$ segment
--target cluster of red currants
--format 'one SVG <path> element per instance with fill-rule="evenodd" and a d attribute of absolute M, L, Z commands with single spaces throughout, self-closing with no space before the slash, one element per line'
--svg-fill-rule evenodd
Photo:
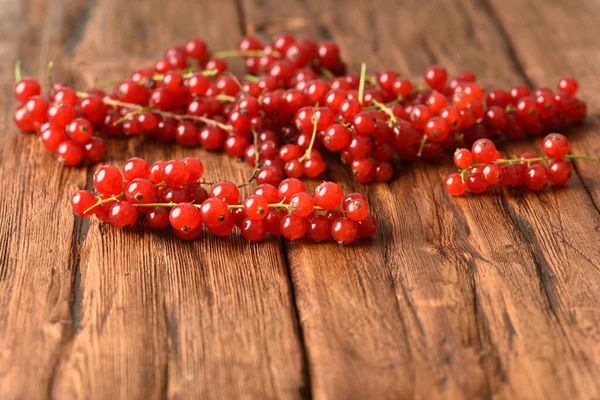
<path fill-rule="evenodd" d="M 377 227 L 376 219 L 369 212 L 369 207 L 365 197 L 357 193 L 344 194 L 336 183 L 324 182 L 318 186 L 312 195 L 307 193 L 304 183 L 295 178 L 288 178 L 275 185 L 264 182 L 255 187 L 251 194 L 241 202 L 239 186 L 229 181 L 214 182 L 209 193 L 201 185 L 209 184 L 203 181 L 204 167 L 201 161 L 195 158 L 186 158 L 182 160 L 158 161 L 151 165 L 141 158 L 132 158 L 125 165 L 122 171 L 113 166 L 103 166 L 95 172 L 93 184 L 100 198 L 85 190 L 76 191 L 71 198 L 72 209 L 80 217 L 88 217 L 92 215 L 119 228 L 134 226 L 141 216 L 152 229 L 163 229 L 170 225 L 175 235 L 182 239 L 191 240 L 201 235 L 204 225 L 210 233 L 220 236 L 227 236 L 236 226 L 240 229 L 242 237 L 250 241 L 261 241 L 267 233 L 292 240 L 304 237 L 314 241 L 323 241 L 331 238 L 341 244 L 351 244 L 358 238 L 368 238 L 375 234 Z"/>
<path fill-rule="evenodd" d="M 17 75 L 17 83 L 14 90 L 15 97 L 20 103 L 14 114 L 14 122 L 19 129 L 25 132 L 37 132 L 45 148 L 51 152 L 56 153 L 61 161 L 68 166 L 77 166 L 85 159 L 91 163 L 96 163 L 102 160 L 106 152 L 106 145 L 104 139 L 94 135 L 93 117 L 101 118 L 105 109 L 103 101 L 93 102 L 87 99 L 80 100 L 74 90 L 64 85 L 57 85 L 48 93 L 46 97 L 41 95 L 41 87 L 37 80 L 30 77 L 20 77 L 20 71 L 18 66 Z"/>
<path fill-rule="evenodd" d="M 192 39 L 184 45 L 170 48 L 154 66 L 136 71 L 109 93 L 96 89 L 77 93 L 63 84 L 54 84 L 48 96 L 54 105 L 39 96 L 39 84 L 27 77 L 17 84 L 16 94 L 24 105 L 14 114 L 17 125 L 24 130 L 37 130 L 70 166 L 81 161 L 80 143 L 90 159 L 99 160 L 104 145 L 98 138 L 88 139 L 75 128 L 85 126 L 78 117 L 86 118 L 93 128 L 101 130 L 108 136 L 124 135 L 145 135 L 164 143 L 176 142 L 184 146 L 200 145 L 209 150 L 222 150 L 235 157 L 243 157 L 250 165 L 260 168 L 260 173 L 280 177 L 316 177 L 324 172 L 326 165 L 321 154 L 323 150 L 340 153 L 342 161 L 349 165 L 358 182 L 387 181 L 394 175 L 391 160 L 396 156 L 403 160 L 442 158 L 445 150 L 471 144 L 479 139 L 499 137 L 515 140 L 527 133 L 536 135 L 562 128 L 585 117 L 586 105 L 575 96 L 579 85 L 571 78 L 562 78 L 556 93 L 546 87 L 532 91 L 521 85 L 508 90 L 494 89 L 486 94 L 470 71 L 462 71 L 450 78 L 443 68 L 433 65 L 425 71 L 424 85 L 418 85 L 393 71 L 382 71 L 368 75 L 364 63 L 360 75 L 347 72 L 337 44 L 297 38 L 289 34 L 282 34 L 266 45 L 253 37 L 244 37 L 236 50 L 211 53 L 202 39 Z M 243 57 L 249 75 L 238 77 L 228 72 L 227 57 Z M 69 126 L 73 120 L 78 121 L 69 140 L 55 132 Z"/>
<path fill-rule="evenodd" d="M 590 157 L 568 154 L 570 146 L 568 139 L 560 133 L 549 133 L 542 142 L 542 149 L 545 156 L 541 157 L 532 152 L 525 152 L 517 158 L 505 159 L 490 139 L 480 139 L 475 142 L 470 150 L 463 148 L 457 149 L 454 155 L 454 164 L 461 169 L 459 173 L 454 173 L 446 177 L 444 184 L 445 189 L 450 195 L 461 196 L 468 190 L 475 195 L 486 191 L 489 185 L 496 185 L 518 187 L 524 185 L 531 190 L 538 191 L 543 189 L 549 182 L 559 186 L 565 185 L 572 175 L 573 167 L 567 159 L 582 159 L 595 160 Z"/>

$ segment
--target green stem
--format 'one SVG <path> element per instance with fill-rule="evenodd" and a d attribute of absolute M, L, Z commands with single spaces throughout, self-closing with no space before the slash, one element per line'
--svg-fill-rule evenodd
<path fill-rule="evenodd" d="M 377 107 L 375 108 L 379 109 L 384 112 L 390 117 L 390 121 L 394 124 L 398 123 L 397 122 L 397 118 L 390 108 L 388 107 L 384 104 L 374 99 L 373 98 L 372 103 Z"/>
<path fill-rule="evenodd" d="M 244 78 L 246 81 L 255 82 L 255 83 L 259 81 L 260 79 L 259 77 L 254 75 L 248 74 L 247 73 L 244 77 Z"/>
<path fill-rule="evenodd" d="M 47 79 L 49 87 L 52 88 L 54 85 L 52 74 L 53 67 L 54 65 L 53 61 L 51 61 L 48 63 L 47 70 Z"/>
<path fill-rule="evenodd" d="M 308 147 L 306 151 L 303 156 L 298 159 L 299 163 L 303 161 L 309 157 L 312 151 L 316 137 L 317 131 L 317 124 L 316 109 L 316 105 L 313 109 L 313 113 L 312 117 L 313 121 L 313 130 L 310 142 Z"/>
<path fill-rule="evenodd" d="M 21 81 L 22 79 L 22 64 L 21 60 L 17 60 L 15 64 L 14 75 L 15 76 L 15 80 L 17 83 Z"/>
<path fill-rule="evenodd" d="M 427 136 L 425 135 L 423 135 L 423 137 L 421 141 L 420 147 L 417 154 L 418 157 L 421 157 L 424 147 L 425 144 L 427 140 Z"/>
<path fill-rule="evenodd" d="M 216 126 L 226 131 L 231 131 L 231 126 L 219 122 L 203 116 L 196 116 L 184 114 L 185 115 L 162 111 L 152 108 L 149 109 L 137 104 L 128 103 L 113 99 L 107 96 L 102 99 L 103 103 L 117 107 L 121 107 L 132 110 L 139 111 L 148 111 L 161 116 L 164 118 L 172 118 L 180 121 L 185 120 L 190 120 Z M 77 96 L 81 98 L 85 98 L 89 97 L 89 94 L 82 92 L 77 92 Z"/>
<path fill-rule="evenodd" d="M 136 115 L 138 115 L 146 111 L 151 111 L 152 107 L 148 106 L 147 107 L 143 107 L 138 110 L 135 110 L 128 113 L 124 116 L 113 123 L 114 127 L 115 126 L 119 125 L 131 119 Z"/>
<path fill-rule="evenodd" d="M 335 74 L 331 71 L 328 69 L 324 67 L 320 67 L 320 70 L 323 75 L 328 78 L 331 79 L 335 78 Z"/>
<path fill-rule="evenodd" d="M 501 165 L 522 163 L 529 164 L 536 162 L 555 161 L 555 159 L 548 157 L 538 157 L 534 158 L 529 158 L 525 159 L 520 158 L 504 159 L 497 159 L 492 163 Z M 574 160 L 578 159 L 597 162 L 599 159 L 593 157 L 581 155 L 575 155 L 567 154 L 563 159 L 570 159 Z M 468 172 L 474 168 L 488 165 L 484 163 L 478 163 L 470 166 L 459 171 L 462 177 Z"/>
<path fill-rule="evenodd" d="M 211 58 L 223 58 L 244 57 L 259 57 L 265 54 L 263 50 L 244 50 L 246 51 L 238 50 L 230 50 L 226 51 L 219 51 L 211 54 Z M 274 58 L 276 56 L 273 54 Z"/>
<path fill-rule="evenodd" d="M 123 192 L 118 195 L 113 196 L 99 201 L 95 204 L 84 211 L 84 214 L 86 214 L 90 211 L 103 204 L 110 202 L 115 202 L 124 197 L 125 193 Z"/>
<path fill-rule="evenodd" d="M 237 99 L 233 96 L 229 96 L 224 94 L 220 94 L 216 96 L 215 99 L 222 102 L 235 102 L 236 100 Z"/>
<path fill-rule="evenodd" d="M 362 63 L 361 66 L 360 79 L 359 83 L 358 100 L 361 105 L 363 102 L 364 97 L 365 81 L 366 77 L 367 67 L 366 63 Z"/>

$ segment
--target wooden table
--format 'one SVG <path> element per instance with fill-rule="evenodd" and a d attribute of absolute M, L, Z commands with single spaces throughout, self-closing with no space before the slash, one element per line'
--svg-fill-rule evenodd
<path fill-rule="evenodd" d="M 452 168 L 451 163 L 402 165 L 397 178 L 388 184 L 358 185 L 338 162 L 329 166 L 326 177 L 341 183 L 345 190 L 365 192 L 382 225 L 375 239 L 348 247 L 271 239 L 259 244 L 247 244 L 236 235 L 225 239 L 208 235 L 190 244 L 143 229 L 123 231 L 73 217 L 67 200 L 76 189 L 90 186 L 94 168 L 62 168 L 32 135 L 19 134 L 12 124 L 12 63 L 22 58 L 27 73 L 43 77 L 48 60 L 56 61 L 55 77 L 79 87 L 124 76 L 135 67 L 149 64 L 167 47 L 197 35 L 207 39 L 213 49 L 233 49 L 242 34 L 252 29 L 265 39 L 288 27 L 297 35 L 336 40 L 353 71 L 364 61 L 373 68 L 391 68 L 416 78 L 433 62 L 452 70 L 472 69 L 486 87 L 526 83 L 532 86 L 554 86 L 562 75 L 576 76 L 591 113 L 586 124 L 571 131 L 573 153 L 600 157 L 598 110 L 600 106 L 600 3 L 594 0 L 436 0 L 414 1 L 261 0 L 167 1 L 4 0 L 0 1 L 2 73 L 0 164 L 0 399 L 310 398 L 351 399 L 456 398 L 591 399 L 600 397 L 600 179 L 597 163 L 575 161 L 575 175 L 566 189 L 549 188 L 539 193 L 516 190 L 494 190 L 485 195 L 451 198 L 442 191 L 441 180 Z M 249 168 L 223 155 L 133 140 L 110 140 L 107 162 L 119 165 L 134 154 L 152 160 L 197 155 L 206 161 L 208 178 L 243 179 Z M 507 154 L 539 146 L 539 141 L 507 145 Z"/>

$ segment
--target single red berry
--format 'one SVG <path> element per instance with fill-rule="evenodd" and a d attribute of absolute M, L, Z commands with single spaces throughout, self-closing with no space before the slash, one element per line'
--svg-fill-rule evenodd
<path fill-rule="evenodd" d="M 258 220 L 247 218 L 242 222 L 240 229 L 243 238 L 249 241 L 255 242 L 263 240 L 267 232 L 266 226 L 264 220 Z"/>
<path fill-rule="evenodd" d="M 457 167 L 461 169 L 464 169 L 468 167 L 472 164 L 473 160 L 473 156 L 471 152 L 468 149 L 462 148 L 455 150 L 454 157 L 454 162 Z"/>
<path fill-rule="evenodd" d="M 260 196 L 265 198 L 267 202 L 273 204 L 279 202 L 278 188 L 272 185 L 268 184 L 261 184 L 254 189 L 252 194 Z"/>
<path fill-rule="evenodd" d="M 224 225 L 229 214 L 227 203 L 217 198 L 210 198 L 203 202 L 200 210 L 201 212 L 201 218 L 202 222 L 209 228 L 216 228 L 220 227 Z"/>
<path fill-rule="evenodd" d="M 489 184 L 482 172 L 477 172 L 471 174 L 467 180 L 467 187 L 472 194 L 478 194 L 484 192 L 487 188 Z"/>
<path fill-rule="evenodd" d="M 44 97 L 40 96 L 34 96 L 29 99 L 25 105 L 28 113 L 31 120 L 35 122 L 44 123 L 47 121 L 47 111 L 49 107 L 49 103 Z"/>
<path fill-rule="evenodd" d="M 91 163 L 97 163 L 103 160 L 106 153 L 106 142 L 101 138 L 96 136 L 92 136 L 83 146 L 84 153 L 84 157 Z"/>
<path fill-rule="evenodd" d="M 287 215 L 286 211 L 282 209 L 270 209 L 264 219 L 266 229 L 269 234 L 276 236 L 282 236 L 281 227 L 281 221 L 285 215 Z"/>
<path fill-rule="evenodd" d="M 369 214 L 369 206 L 367 201 L 365 197 L 360 194 L 356 193 L 350 193 L 344 197 L 343 204 L 343 208 L 345 212 L 347 217 L 354 221 L 360 221 L 366 218 Z"/>
<path fill-rule="evenodd" d="M 573 78 L 569 77 L 564 77 L 559 81 L 558 85 L 558 89 L 561 91 L 573 96 L 577 93 L 579 86 L 578 82 Z"/>
<path fill-rule="evenodd" d="M 287 178 L 280 183 L 278 187 L 278 198 L 281 202 L 282 199 L 284 202 L 289 204 L 290 200 L 295 193 L 305 192 L 306 190 L 305 186 L 303 182 L 295 178 Z"/>
<path fill-rule="evenodd" d="M 142 178 L 135 178 L 127 184 L 125 192 L 128 201 L 133 204 L 147 204 L 153 201 L 156 190 L 154 186 L 150 180 Z"/>
<path fill-rule="evenodd" d="M 350 244 L 354 242 L 358 237 L 359 231 L 358 223 L 355 221 L 345 217 L 340 217 L 333 222 L 331 226 L 331 235 L 333 239 L 339 244 Z"/>
<path fill-rule="evenodd" d="M 63 162 L 67 166 L 75 166 L 81 163 L 83 159 L 84 155 L 84 151 L 81 145 L 71 140 L 67 140 L 61 143 L 60 143 L 57 150 L 57 154 L 59 155 L 59 161 Z"/>
<path fill-rule="evenodd" d="M 370 215 L 363 220 L 358 222 L 359 233 L 359 237 L 364 238 L 368 238 L 374 236 L 377 230 L 377 221 L 374 216 Z"/>
<path fill-rule="evenodd" d="M 569 140 L 563 135 L 558 133 L 551 133 L 545 137 L 542 143 L 542 148 L 545 154 L 549 157 L 555 159 L 562 159 L 568 154 L 570 146 Z"/>
<path fill-rule="evenodd" d="M 314 201 L 313 197 L 308 194 L 304 192 L 299 192 L 292 196 L 289 203 L 292 214 L 302 217 L 306 217 L 313 212 L 314 206 Z"/>
<path fill-rule="evenodd" d="M 27 77 L 23 77 L 15 86 L 14 90 L 14 94 L 17 100 L 23 104 L 27 102 L 31 97 L 35 96 L 40 95 L 41 91 L 41 87 L 37 80 L 33 78 Z"/>
<path fill-rule="evenodd" d="M 256 181 L 259 185 L 262 184 L 270 184 L 274 186 L 278 186 L 282 182 L 283 178 L 283 173 L 281 169 L 277 167 L 273 166 L 267 166 L 260 169 L 256 176 Z"/>
<path fill-rule="evenodd" d="M 75 141 L 82 144 L 88 141 L 91 137 L 93 133 L 93 127 L 91 123 L 87 120 L 83 118 L 76 118 L 68 125 L 67 129 L 67 133 L 70 138 Z"/>
<path fill-rule="evenodd" d="M 106 196 L 111 196 L 116 195 L 122 192 L 122 177 L 121 173 L 118 168 L 109 165 L 105 165 L 98 169 L 94 175 L 93 183 L 95 188 L 99 194 Z"/>
<path fill-rule="evenodd" d="M 114 226 L 118 228 L 128 228 L 134 226 L 137 221 L 138 216 L 138 212 L 135 206 L 127 201 L 123 200 L 117 202 L 112 205 L 109 211 L 109 215 L 110 223 Z"/>
<path fill-rule="evenodd" d="M 71 205 L 75 214 L 82 218 L 88 217 L 94 214 L 96 209 L 90 210 L 87 214 L 85 211 L 96 204 L 97 200 L 94 195 L 90 192 L 86 190 L 79 190 L 72 195 L 71 200 Z"/>
<path fill-rule="evenodd" d="M 48 110 L 48 121 L 53 124 L 61 127 L 65 127 L 72 122 L 75 117 L 75 110 L 73 106 L 69 104 L 63 103 L 54 103 Z"/>
<path fill-rule="evenodd" d="M 489 164 L 484 167 L 482 172 L 486 180 L 489 184 L 495 184 L 499 183 L 502 177 L 502 169 L 500 165 L 494 164 Z"/>
<path fill-rule="evenodd" d="M 187 157 L 182 160 L 186 166 L 189 172 L 188 183 L 195 183 L 200 181 L 203 176 L 204 172 L 204 168 L 203 164 L 199 159 L 192 157 Z"/>
<path fill-rule="evenodd" d="M 306 234 L 307 238 L 313 241 L 318 242 L 326 240 L 331 237 L 331 223 L 326 216 L 322 215 L 314 215 L 309 217 L 307 221 L 307 225 Z"/>
<path fill-rule="evenodd" d="M 545 187 L 549 179 L 546 167 L 540 164 L 534 164 L 529 166 L 525 179 L 525 183 L 528 188 L 535 191 L 539 191 Z"/>
<path fill-rule="evenodd" d="M 63 128 L 51 125 L 42 132 L 41 138 L 42 142 L 47 149 L 52 152 L 57 152 L 60 144 L 68 140 L 67 134 Z"/>
<path fill-rule="evenodd" d="M 163 174 L 163 178 L 165 182 L 168 186 L 180 186 L 188 182 L 189 175 L 189 171 L 185 164 L 181 161 L 177 160 L 172 160 L 167 162 L 164 166 Z"/>
<path fill-rule="evenodd" d="M 288 239 L 293 240 L 301 238 L 305 235 L 307 228 L 307 223 L 306 219 L 293 214 L 287 214 L 282 218 L 280 223 L 281 233 L 284 237 Z"/>
<path fill-rule="evenodd" d="M 561 186 L 566 184 L 570 179 L 572 175 L 573 168 L 570 162 L 562 159 L 554 160 L 547 171 L 549 180 L 554 184 Z"/>
<path fill-rule="evenodd" d="M 339 207 L 343 197 L 343 193 L 339 185 L 333 182 L 323 182 L 315 189 L 314 196 L 314 200 L 316 205 L 326 210 L 330 210 Z"/>
<path fill-rule="evenodd" d="M 424 131 L 428 138 L 430 140 L 434 142 L 441 142 L 445 140 L 449 136 L 450 132 L 449 128 L 447 124 L 443 118 L 439 117 L 433 117 L 427 121 Z"/>
<path fill-rule="evenodd" d="M 169 213 L 166 209 L 157 207 L 158 208 L 152 208 L 145 213 L 145 220 L 152 229 L 163 229 L 169 225 Z"/>
<path fill-rule="evenodd" d="M 259 196 L 254 194 L 246 198 L 243 203 L 243 210 L 246 216 L 251 219 L 255 220 L 259 220 L 265 218 L 268 212 L 268 203 L 265 197 Z"/>
<path fill-rule="evenodd" d="M 189 203 L 184 203 L 176 205 L 172 208 L 169 214 L 169 220 L 171 225 L 173 229 L 178 230 L 183 232 L 187 232 L 196 228 L 201 222 L 201 218 L 200 213 L 197 208 L 193 205 Z"/>
<path fill-rule="evenodd" d="M 163 182 L 164 180 L 164 170 L 166 163 L 166 162 L 161 160 L 152 164 L 150 168 L 149 178 L 153 184 L 158 184 Z M 141 172 L 140 175 L 144 175 Z M 138 177 L 142 177 L 144 176 L 140 176 Z"/>
<path fill-rule="evenodd" d="M 463 179 L 461 175 L 457 173 L 454 173 L 445 178 L 444 187 L 446 191 L 453 196 L 460 196 L 464 194 L 467 189 L 467 183 L 463 181 Z"/>
<path fill-rule="evenodd" d="M 473 157 L 477 162 L 482 163 L 490 163 L 496 160 L 496 148 L 494 144 L 491 140 L 487 139 L 478 139 L 473 145 L 471 151 Z"/>
<path fill-rule="evenodd" d="M 447 73 L 445 69 L 437 65 L 432 65 L 426 70 L 425 75 L 425 83 L 433 89 L 442 92 L 448 78 Z"/>
<path fill-rule="evenodd" d="M 125 164 L 123 168 L 123 174 L 124 178 L 128 181 L 138 178 L 148 179 L 150 176 L 150 167 L 147 161 L 141 158 L 135 157 L 128 160 Z"/>
<path fill-rule="evenodd" d="M 216 183 L 212 188 L 211 193 L 211 197 L 217 198 L 222 200 L 226 203 L 230 205 L 238 204 L 240 195 L 238 187 L 233 183 L 229 181 L 222 181 Z"/>

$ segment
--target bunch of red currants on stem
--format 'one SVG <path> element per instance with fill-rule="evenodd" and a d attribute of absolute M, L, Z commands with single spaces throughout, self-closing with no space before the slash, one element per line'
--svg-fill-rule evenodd
<path fill-rule="evenodd" d="M 434 65 L 425 71 L 423 84 L 418 84 L 389 70 L 368 74 L 364 63 L 360 74 L 348 73 L 336 43 L 294 38 L 291 34 L 282 34 L 266 45 L 254 37 L 243 37 L 235 51 L 210 52 L 204 40 L 192 39 L 184 45 L 169 48 L 153 66 L 135 71 L 111 91 L 95 89 L 79 92 L 62 83 L 53 84 L 46 96 L 42 96 L 40 85 L 34 78 L 22 78 L 18 68 L 15 94 L 21 105 L 15 112 L 14 121 L 22 131 L 37 131 L 45 146 L 69 166 L 79 165 L 84 159 L 97 163 L 104 157 L 105 145 L 101 138 L 91 136 L 93 130 L 99 130 L 109 137 L 121 135 L 151 137 L 162 143 L 176 142 L 183 146 L 201 146 L 209 150 L 223 150 L 232 156 L 242 158 L 255 167 L 254 153 L 259 153 L 259 168 L 280 172 L 281 177 L 317 177 L 327 168 L 321 152 L 339 152 L 342 161 L 349 165 L 358 182 L 387 181 L 394 175 L 391 160 L 440 159 L 446 151 L 473 144 L 478 139 L 517 139 L 527 134 L 537 135 L 556 131 L 582 119 L 586 113 L 586 104 L 577 98 L 578 83 L 573 78 L 562 78 L 555 92 L 548 88 L 539 88 L 533 91 L 521 84 L 508 90 L 492 89 L 486 93 L 470 71 L 461 71 L 450 78 L 445 69 Z M 227 57 L 242 57 L 249 75 L 237 77 L 228 71 Z"/>
<path fill-rule="evenodd" d="M 239 186 L 229 181 L 213 183 L 210 193 L 202 187 L 204 170 L 202 162 L 194 157 L 181 160 L 159 161 L 151 165 L 141 158 L 133 158 L 126 163 L 122 171 L 110 165 L 101 167 L 94 176 L 94 186 L 100 197 L 96 198 L 91 192 L 84 190 L 77 191 L 71 198 L 72 208 L 78 216 L 84 218 L 94 215 L 101 220 L 119 228 L 126 228 L 135 225 L 141 215 L 152 229 L 162 229 L 170 226 L 177 237 L 187 240 L 193 240 L 200 236 L 205 225 L 209 232 L 219 236 L 226 236 L 238 227 L 242 237 L 249 241 L 262 241 L 267 234 L 279 236 L 292 240 L 304 237 L 317 242 L 331 238 L 339 244 L 351 244 L 359 238 L 368 238 L 375 234 L 377 227 L 376 219 L 369 212 L 369 207 L 365 197 L 357 193 L 343 194 L 342 190 L 335 182 L 322 182 L 311 195 L 307 192 L 303 182 L 295 178 L 287 178 L 276 186 L 270 183 L 263 183 L 255 187 L 251 194 L 241 202 Z"/>
<path fill-rule="evenodd" d="M 470 150 L 463 148 L 457 149 L 454 155 L 454 163 L 460 169 L 459 173 L 454 173 L 446 177 L 444 187 L 447 192 L 454 196 L 462 196 L 467 190 L 474 194 L 484 193 L 490 185 L 496 185 L 516 187 L 524 185 L 529 189 L 535 191 L 541 190 L 550 182 L 555 185 L 560 186 L 565 185 L 571 178 L 573 167 L 567 159 L 577 159 L 596 160 L 590 157 L 568 154 L 570 146 L 569 141 L 566 137 L 558 133 L 551 133 L 545 137 L 542 143 L 542 150 L 546 156 L 540 157 L 532 152 L 526 152 L 515 158 L 507 159 L 497 150 L 493 142 L 488 139 L 480 139 L 475 142 Z"/>

